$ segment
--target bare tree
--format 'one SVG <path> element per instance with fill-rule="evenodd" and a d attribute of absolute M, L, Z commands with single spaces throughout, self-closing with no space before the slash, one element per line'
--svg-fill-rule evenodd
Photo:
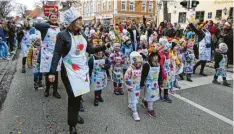
<path fill-rule="evenodd" d="M 7 0 L 9 1 L 0 1 L 0 17 L 5 18 L 6 18 L 9 13 L 14 10 L 14 8 L 11 3 L 12 0 Z"/>
<path fill-rule="evenodd" d="M 26 9 L 27 9 L 26 5 L 20 4 L 18 3 L 16 8 L 19 15 L 20 15 L 24 18 L 26 18 Z"/>

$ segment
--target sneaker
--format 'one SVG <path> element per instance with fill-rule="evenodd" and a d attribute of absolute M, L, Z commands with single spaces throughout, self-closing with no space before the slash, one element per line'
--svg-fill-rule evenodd
<path fill-rule="evenodd" d="M 98 106 L 98 101 L 99 103 L 98 99 L 94 99 L 94 106 Z"/>
<path fill-rule="evenodd" d="M 212 83 L 216 84 L 220 84 L 221 83 L 216 80 L 213 80 Z"/>
<path fill-rule="evenodd" d="M 204 73 L 199 73 L 199 75 L 206 76 L 208 75 Z"/>
<path fill-rule="evenodd" d="M 152 118 L 156 117 L 156 114 L 154 110 L 150 110 L 152 111 L 147 111 L 147 113 L 150 117 L 154 117 Z"/>
<path fill-rule="evenodd" d="M 120 95 L 124 95 L 123 88 L 119 88 L 119 93 Z"/>
<path fill-rule="evenodd" d="M 177 81 L 174 82 L 174 87 L 180 89 L 182 88 L 179 86 Z"/>
<path fill-rule="evenodd" d="M 163 100 L 167 102 L 168 103 L 172 103 L 172 101 L 167 94 L 166 96 L 164 96 Z"/>
<path fill-rule="evenodd" d="M 114 94 L 117 95 L 119 95 L 120 94 L 117 88 L 114 89 Z"/>
<path fill-rule="evenodd" d="M 133 115 L 132 116 L 135 121 L 140 121 L 140 118 L 137 112 L 133 112 Z"/>
<path fill-rule="evenodd" d="M 82 102 L 80 104 L 80 110 L 78 111 L 83 112 L 84 112 L 84 108 Z"/>
<path fill-rule="evenodd" d="M 226 81 L 223 81 L 223 85 L 226 86 L 230 87 L 232 85 Z"/>
<path fill-rule="evenodd" d="M 34 83 L 34 89 L 37 90 L 38 90 L 38 85 L 35 81 Z"/>
<path fill-rule="evenodd" d="M 148 108 L 148 105 L 147 100 L 146 102 L 143 98 L 142 100 L 142 104 L 144 108 Z"/>
<path fill-rule="evenodd" d="M 84 119 L 79 116 L 78 117 L 78 122 L 76 123 L 80 124 L 84 124 Z"/>
<path fill-rule="evenodd" d="M 98 100 L 100 102 L 104 102 L 103 98 L 100 96 Z"/>
<path fill-rule="evenodd" d="M 179 74 L 180 79 L 183 80 L 184 80 L 183 74 Z"/>
<path fill-rule="evenodd" d="M 1 59 L 3 60 L 10 60 L 10 58 L 6 57 L 4 58 Z"/>
<path fill-rule="evenodd" d="M 128 108 L 131 109 L 132 109 L 131 104 L 128 104 Z"/>
<path fill-rule="evenodd" d="M 25 73 L 26 72 L 25 68 L 22 68 L 22 73 Z"/>

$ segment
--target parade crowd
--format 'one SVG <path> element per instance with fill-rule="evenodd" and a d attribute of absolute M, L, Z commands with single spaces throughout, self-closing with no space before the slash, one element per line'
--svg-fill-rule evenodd
<path fill-rule="evenodd" d="M 46 23 L 38 23 L 36 20 L 32 25 L 26 19 L 21 30 L 17 30 L 11 25 L 9 27 L 2 22 L 0 26 L 0 57 L 6 59 L 9 52 L 13 51 L 16 38 L 21 49 L 22 57 L 22 73 L 26 73 L 26 65 L 33 70 L 35 91 L 42 86 L 43 75 L 45 78 L 45 97 L 50 96 L 50 87 L 53 86 L 53 96 L 59 99 L 62 98 L 58 92 L 58 74 L 60 73 L 68 95 L 68 122 L 70 133 L 76 133 L 76 127 L 77 123 L 84 123 L 83 119 L 78 115 L 79 111 L 84 111 L 82 95 L 88 93 L 90 89 L 94 91 L 94 106 L 98 106 L 99 102 L 105 102 L 101 92 L 107 87 L 108 81 L 113 81 L 113 93 L 116 95 L 123 95 L 127 92 L 128 100 L 128 107 L 132 112 L 132 116 L 135 121 L 140 121 L 137 108 L 138 101 L 141 101 L 150 117 L 157 117 L 153 106 L 156 101 L 161 100 L 168 103 L 173 103 L 169 97 L 169 93 L 176 93 L 176 88 L 181 88 L 177 79 L 186 80 L 193 83 L 193 76 L 196 72 L 196 68 L 201 64 L 200 76 L 207 76 L 204 71 L 207 62 L 214 60 L 215 75 L 212 83 L 219 84 L 218 77 L 223 77 L 223 86 L 230 86 L 226 79 L 228 65 L 233 63 L 233 30 L 230 22 L 223 20 L 219 23 L 215 23 L 211 20 L 203 22 L 189 22 L 184 31 L 179 24 L 172 24 L 166 21 L 162 22 L 157 26 L 155 21 L 146 21 L 145 17 L 138 23 L 134 20 L 129 19 L 114 25 L 104 24 L 99 21 L 93 24 L 84 25 L 82 19 L 81 15 L 72 8 L 69 8 L 64 15 L 64 21 L 58 24 L 58 13 L 51 13 Z"/>

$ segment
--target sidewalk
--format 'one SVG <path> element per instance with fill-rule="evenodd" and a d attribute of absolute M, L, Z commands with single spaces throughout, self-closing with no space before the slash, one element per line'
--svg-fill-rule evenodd
<path fill-rule="evenodd" d="M 206 67 L 213 68 L 214 68 L 214 61 L 210 61 L 212 62 L 207 62 Z M 229 65 L 227 71 L 228 72 L 233 73 L 233 65 Z"/>

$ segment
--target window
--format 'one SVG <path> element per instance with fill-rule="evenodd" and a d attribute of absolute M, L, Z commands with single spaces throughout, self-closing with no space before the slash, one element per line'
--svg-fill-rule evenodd
<path fill-rule="evenodd" d="M 195 17 L 195 19 L 197 19 L 201 21 L 204 21 L 204 16 L 205 12 L 203 11 L 197 11 Z"/>
<path fill-rule="evenodd" d="M 153 12 L 153 2 L 151 1 L 149 1 L 148 12 L 151 13 Z"/>
<path fill-rule="evenodd" d="M 231 7 L 229 11 L 229 17 L 232 17 L 233 19 L 233 7 Z"/>
<path fill-rule="evenodd" d="M 112 7 L 111 3 L 113 2 L 109 1 L 108 4 L 108 10 L 110 11 Z"/>
<path fill-rule="evenodd" d="M 146 0 L 143 0 L 142 3 L 142 12 L 146 12 Z"/>
<path fill-rule="evenodd" d="M 97 10 L 98 13 L 100 13 L 100 0 L 97 5 L 98 5 Z"/>
<path fill-rule="evenodd" d="M 179 19 L 178 23 L 186 23 L 186 12 L 180 12 L 179 15 Z"/>
<path fill-rule="evenodd" d="M 102 5 L 103 3 L 102 11 L 106 11 L 106 1 L 103 1 Z"/>
<path fill-rule="evenodd" d="M 221 19 L 222 17 L 222 10 L 216 10 L 216 17 L 217 19 Z"/>
<path fill-rule="evenodd" d="M 211 19 L 212 17 L 212 12 L 209 12 L 208 15 L 208 19 Z"/>
<path fill-rule="evenodd" d="M 135 9 L 135 1 L 133 0 L 131 0 L 129 5 L 129 9 L 130 11 L 134 11 Z"/>
<path fill-rule="evenodd" d="M 126 10 L 126 0 L 122 0 L 121 3 L 121 10 Z"/>

